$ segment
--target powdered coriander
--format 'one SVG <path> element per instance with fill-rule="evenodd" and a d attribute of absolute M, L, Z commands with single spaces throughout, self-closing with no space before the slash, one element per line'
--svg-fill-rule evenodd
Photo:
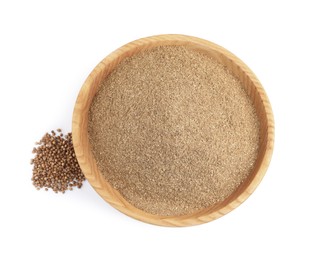
<path fill-rule="evenodd" d="M 166 216 L 188 214 L 215 204 L 225 199 L 238 188 L 252 170 L 258 153 L 259 131 L 259 123 L 255 110 L 242 85 L 224 66 L 206 55 L 182 46 L 163 46 L 142 52 L 124 60 L 104 81 L 94 99 L 89 112 L 89 140 L 99 169 L 108 182 L 124 196 L 126 200 L 136 207 L 153 214 Z"/>

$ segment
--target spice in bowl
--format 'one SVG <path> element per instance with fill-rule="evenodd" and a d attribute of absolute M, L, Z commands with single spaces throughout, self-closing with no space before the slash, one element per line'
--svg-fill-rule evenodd
<path fill-rule="evenodd" d="M 90 108 L 88 124 L 88 133 L 90 145 L 99 170 L 105 179 L 133 206 L 151 214 L 165 216 L 174 216 L 190 214 L 223 201 L 231 195 L 248 176 L 253 169 L 258 154 L 259 142 L 259 121 L 254 107 L 240 81 L 220 63 L 206 54 L 183 46 L 161 46 L 140 52 L 123 60 L 102 82 Z"/>

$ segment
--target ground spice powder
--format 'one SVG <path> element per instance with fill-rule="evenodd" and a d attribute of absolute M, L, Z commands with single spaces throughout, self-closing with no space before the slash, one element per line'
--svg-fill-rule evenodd
<path fill-rule="evenodd" d="M 88 126 L 89 140 L 99 169 L 108 182 L 123 195 L 125 199 L 136 207 L 152 214 L 168 216 L 188 214 L 212 205 L 225 199 L 243 182 L 252 169 L 257 157 L 259 141 L 259 122 L 254 108 L 240 82 L 220 63 L 202 53 L 180 46 L 161 46 L 140 53 L 126 59 L 103 81 L 90 109 Z"/>

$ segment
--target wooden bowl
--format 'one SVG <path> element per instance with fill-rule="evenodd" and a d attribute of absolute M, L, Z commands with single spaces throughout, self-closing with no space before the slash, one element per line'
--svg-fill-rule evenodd
<path fill-rule="evenodd" d="M 103 199 L 120 211 L 134 218 L 148 223 L 165 226 L 187 226 L 205 223 L 216 219 L 231 211 L 245 201 L 255 189 L 262 179 L 270 162 L 273 149 L 274 137 L 274 124 L 272 110 L 268 99 L 263 88 L 258 80 L 251 70 L 239 59 L 231 53 L 223 48 L 215 44 L 205 40 L 193 37 L 181 35 L 161 35 L 140 39 L 126 44 L 109 55 L 98 64 L 90 74 L 86 80 L 80 91 L 75 105 L 72 122 L 73 140 L 76 155 L 81 168 L 88 181 Z M 163 216 L 153 215 L 136 208 L 125 200 L 122 195 L 107 182 L 100 172 L 92 153 L 88 139 L 88 112 L 93 99 L 99 88 L 100 84 L 124 58 L 131 56 L 141 51 L 163 45 L 185 45 L 189 48 L 202 51 L 210 55 L 223 64 L 241 81 L 254 105 L 260 121 L 260 141 L 259 152 L 254 169 L 246 180 L 225 200 L 217 204 L 194 213 L 181 216 Z"/>

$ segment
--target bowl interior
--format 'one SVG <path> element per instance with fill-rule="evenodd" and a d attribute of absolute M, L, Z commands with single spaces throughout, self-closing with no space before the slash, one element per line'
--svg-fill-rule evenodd
<path fill-rule="evenodd" d="M 186 226 L 204 223 L 215 219 L 227 213 L 235 208 L 243 202 L 254 190 L 260 182 L 266 171 L 272 154 L 274 137 L 274 125 L 272 113 L 269 101 L 260 83 L 248 67 L 240 60 L 222 47 L 208 41 L 188 36 L 180 35 L 161 35 L 141 39 L 130 43 L 116 50 L 99 63 L 87 78 L 78 96 L 75 106 L 73 116 L 73 142 L 77 158 L 83 172 L 90 183 L 103 199 L 122 212 L 130 216 L 148 223 L 166 226 Z M 103 177 L 99 171 L 93 156 L 88 139 L 88 112 L 93 99 L 99 88 L 100 84 L 122 60 L 144 50 L 165 45 L 183 45 L 196 51 L 203 52 L 217 60 L 224 65 L 241 81 L 254 105 L 260 122 L 260 136 L 259 153 L 253 170 L 245 181 L 225 200 L 212 206 L 191 214 L 187 215 L 171 217 L 153 215 L 138 209 L 126 201 L 118 191 L 113 188 Z"/>

